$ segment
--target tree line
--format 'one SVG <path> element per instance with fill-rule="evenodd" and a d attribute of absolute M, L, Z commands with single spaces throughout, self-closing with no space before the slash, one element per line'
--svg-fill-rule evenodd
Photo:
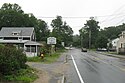
<path fill-rule="evenodd" d="M 91 19 L 87 20 L 83 27 L 79 30 L 80 36 L 79 35 L 79 40 L 81 40 L 81 42 L 77 41 L 77 45 L 81 45 L 81 47 L 89 48 L 93 49 L 91 48 L 107 48 L 107 44 L 109 41 L 110 39 L 110 41 L 116 38 L 118 38 L 120 33 L 125 30 L 125 24 L 123 23 L 122 25 L 114 26 L 106 27 L 103 29 L 102 30 L 98 24 L 100 23 L 93 18 L 89 18 Z"/>
<path fill-rule="evenodd" d="M 57 16 L 55 20 L 54 18 L 51 23 L 52 28 L 53 28 L 51 33 L 48 26 L 48 25 L 44 20 L 36 18 L 31 12 L 30 14 L 24 13 L 24 12 L 19 5 L 15 3 L 16 4 L 4 3 L 0 9 L 0 31 L 2 27 L 34 27 L 36 35 L 36 40 L 39 41 L 46 41 L 49 36 L 53 36 L 57 38 L 57 43 L 60 44 L 65 41 L 65 44 L 68 45 L 70 43 L 72 43 L 73 32 L 72 28 L 68 25 L 67 24 L 67 23 L 62 21 L 62 17 L 61 16 Z"/>

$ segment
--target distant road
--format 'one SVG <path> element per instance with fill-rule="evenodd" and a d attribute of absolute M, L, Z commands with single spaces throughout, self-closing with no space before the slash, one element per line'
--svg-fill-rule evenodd
<path fill-rule="evenodd" d="M 67 79 L 66 83 L 125 83 L 125 59 L 121 59 L 114 57 L 112 57 L 100 54 L 93 52 L 81 52 L 81 50 L 79 49 L 73 49 L 68 51 L 68 57 L 69 61 L 68 62 L 70 63 L 71 67 L 69 71 L 67 73 Z"/>

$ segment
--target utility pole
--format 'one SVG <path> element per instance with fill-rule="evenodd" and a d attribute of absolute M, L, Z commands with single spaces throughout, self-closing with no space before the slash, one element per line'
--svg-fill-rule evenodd
<path fill-rule="evenodd" d="M 84 29 L 82 28 L 80 36 L 81 40 L 81 49 L 83 46 L 83 33 Z"/>
<path fill-rule="evenodd" d="M 91 48 L 91 28 L 89 31 L 89 51 Z"/>
<path fill-rule="evenodd" d="M 81 35 L 81 49 L 83 46 L 83 41 L 82 32 Z"/>
<path fill-rule="evenodd" d="M 91 48 L 91 28 L 89 28 L 89 51 Z M 94 20 L 94 17 L 90 17 L 91 20 Z"/>

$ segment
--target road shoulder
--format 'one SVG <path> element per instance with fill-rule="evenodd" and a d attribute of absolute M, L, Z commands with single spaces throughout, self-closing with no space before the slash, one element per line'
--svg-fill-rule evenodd
<path fill-rule="evenodd" d="M 37 69 L 39 71 L 38 74 L 39 78 L 35 81 L 32 83 L 61 83 L 63 77 L 66 72 L 70 67 L 68 66 L 71 66 L 67 63 L 65 63 L 66 53 L 62 53 L 59 59 L 55 62 L 51 64 L 46 64 L 35 62 L 27 62 L 28 65 L 33 68 Z"/>

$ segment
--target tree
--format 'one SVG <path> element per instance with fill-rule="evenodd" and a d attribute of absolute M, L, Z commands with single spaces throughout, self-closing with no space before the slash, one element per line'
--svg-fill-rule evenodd
<path fill-rule="evenodd" d="M 86 31 L 85 27 L 81 28 L 79 31 L 80 35 L 81 47 L 88 48 L 89 48 L 89 34 L 87 30 Z"/>
<path fill-rule="evenodd" d="M 4 47 L 4 45 L 0 45 L 0 74 L 5 75 L 15 74 L 18 70 L 26 68 L 26 64 L 25 63 L 27 62 L 27 58 L 25 54 L 22 54 L 24 53 L 20 50 L 17 50 L 16 47 L 12 46 L 5 45 Z"/>
<path fill-rule="evenodd" d="M 52 36 L 56 37 L 57 38 L 57 42 L 60 43 L 62 42 L 61 30 L 63 23 L 62 21 L 62 17 L 61 16 L 57 16 L 57 18 L 53 20 L 52 19 L 51 25 L 53 29 L 52 32 Z"/>
<path fill-rule="evenodd" d="M 36 40 L 39 41 L 46 41 L 46 39 L 48 36 L 50 31 L 49 30 L 46 22 L 42 20 L 37 19 L 33 14 L 25 14 L 24 12 L 18 4 L 11 4 L 6 3 L 4 4 L 3 5 L 0 10 L 0 20 L 1 18 L 0 23 L 0 29 L 3 27 L 34 27 L 36 35 Z"/>
<path fill-rule="evenodd" d="M 14 10 L 15 11 L 23 14 L 24 12 L 18 4 L 16 4 L 4 3 L 1 8 L 1 10 Z"/>
<path fill-rule="evenodd" d="M 103 35 L 99 35 L 96 40 L 96 48 L 107 48 L 108 38 L 107 37 Z"/>
<path fill-rule="evenodd" d="M 76 47 L 80 47 L 81 46 L 80 41 L 80 36 L 78 35 L 74 35 L 73 38 L 73 46 Z"/>
<path fill-rule="evenodd" d="M 82 28 L 84 28 L 84 32 L 80 32 L 82 33 L 82 37 L 84 37 L 84 44 L 89 46 L 91 48 L 95 48 L 96 44 L 95 46 L 96 42 L 96 38 L 97 38 L 100 27 L 98 26 L 99 22 L 97 21 L 92 17 L 91 16 L 90 20 L 87 20 L 85 25 L 84 23 L 85 26 Z"/>
<path fill-rule="evenodd" d="M 65 41 L 65 45 L 68 46 L 72 44 L 73 40 L 73 32 L 72 28 L 68 25 L 67 24 L 65 21 L 62 27 L 62 37 L 63 35 L 62 40 Z"/>
<path fill-rule="evenodd" d="M 71 43 L 73 39 L 72 40 L 73 35 L 73 31 L 71 27 L 68 25 L 67 24 L 67 23 L 62 21 L 62 17 L 61 16 L 57 16 L 55 20 L 54 18 L 51 23 L 52 28 L 53 28 L 52 32 L 52 36 L 56 37 L 57 39 L 57 43 L 60 44 L 62 43 L 60 42 L 65 42 L 66 45 L 72 44 Z"/>
<path fill-rule="evenodd" d="M 29 18 L 27 14 L 26 16 L 23 12 L 23 11 L 19 5 L 15 4 L 9 4 L 5 3 L 5 5 L 4 3 L 0 10 L 0 20 L 1 18 L 0 23 L 0 29 L 3 27 L 20 27 L 29 26 L 27 22 L 28 17 Z"/>
<path fill-rule="evenodd" d="M 39 19 L 38 21 L 37 19 L 38 26 L 36 32 L 37 40 L 40 41 L 47 41 L 45 40 L 49 37 L 50 31 L 48 28 L 47 23 L 44 21 Z"/>

